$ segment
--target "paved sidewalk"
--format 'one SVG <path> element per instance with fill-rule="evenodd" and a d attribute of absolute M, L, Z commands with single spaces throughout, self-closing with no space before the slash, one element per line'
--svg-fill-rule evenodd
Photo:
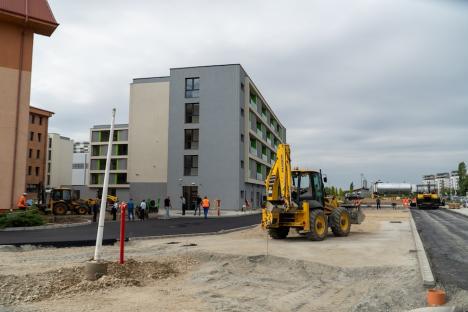
<path fill-rule="evenodd" d="M 244 211 L 234 210 L 220 210 L 220 216 L 217 215 L 217 209 L 210 209 L 209 212 L 208 217 L 212 218 L 215 217 L 232 217 L 252 215 L 261 213 L 261 209 L 257 209 Z M 185 215 L 182 215 L 182 211 L 178 210 L 170 210 L 170 218 L 204 218 L 203 210 L 199 216 L 197 210 L 197 215 L 194 215 L 194 210 L 188 210 Z M 163 219 L 165 216 L 165 210 L 159 210 L 158 217 Z"/>
<path fill-rule="evenodd" d="M 468 208 L 463 208 L 453 209 L 445 208 L 448 210 L 452 212 L 460 214 L 468 217 Z"/>

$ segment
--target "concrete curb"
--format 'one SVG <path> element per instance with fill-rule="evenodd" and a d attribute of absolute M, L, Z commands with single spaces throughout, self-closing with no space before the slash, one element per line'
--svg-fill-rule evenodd
<path fill-rule="evenodd" d="M 234 215 L 223 215 L 222 212 L 220 216 L 218 216 L 214 214 L 209 214 L 208 217 L 211 218 L 222 218 L 241 217 L 245 216 L 261 214 L 261 211 L 257 211 L 250 213 L 246 213 Z M 181 218 L 203 218 L 203 213 L 201 216 L 189 215 L 182 216 L 182 215 L 178 213 L 176 214 L 172 214 L 170 217 L 170 219 Z M 164 219 L 165 215 L 161 214 L 159 214 L 158 217 L 160 219 Z"/>
<path fill-rule="evenodd" d="M 226 230 L 222 230 L 214 232 L 198 233 L 179 234 L 169 235 L 150 236 L 138 237 L 132 237 L 127 240 L 131 241 L 145 240 L 160 239 L 173 238 L 184 237 L 203 236 L 212 235 L 223 234 L 227 234 L 233 232 L 245 230 L 253 228 L 258 226 L 260 224 L 255 224 L 253 225 L 252 225 L 236 228 Z"/>
<path fill-rule="evenodd" d="M 410 213 L 411 218 L 410 219 L 410 225 L 414 240 L 416 248 L 419 266 L 424 286 L 432 287 L 436 284 L 424 247 L 412 216 Z"/>
<path fill-rule="evenodd" d="M 44 225 L 40 226 L 22 227 L 14 227 L 2 229 L 0 229 L 0 233 L 2 231 L 6 232 L 17 231 L 27 231 L 38 230 L 49 229 L 66 228 L 79 226 L 91 224 L 91 221 L 88 221 L 84 222 L 77 223 L 63 224 Z"/>

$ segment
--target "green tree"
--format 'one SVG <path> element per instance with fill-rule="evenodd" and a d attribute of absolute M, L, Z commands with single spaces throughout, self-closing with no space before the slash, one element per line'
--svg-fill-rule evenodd
<path fill-rule="evenodd" d="M 354 189 L 354 185 L 352 181 L 350 184 L 349 190 L 350 190 L 351 193 Z"/>
<path fill-rule="evenodd" d="M 468 189 L 468 182 L 466 166 L 465 162 L 460 162 L 458 166 L 459 182 L 458 194 L 464 196 L 465 196 Z"/>

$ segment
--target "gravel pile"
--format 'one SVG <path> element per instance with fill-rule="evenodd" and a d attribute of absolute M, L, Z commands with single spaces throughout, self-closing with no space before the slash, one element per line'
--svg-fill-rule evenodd
<path fill-rule="evenodd" d="M 96 281 L 89 281 L 84 279 L 84 266 L 78 267 L 68 268 L 50 271 L 38 274 L 27 274 L 23 276 L 7 275 L 0 276 L 0 305 L 14 305 L 25 302 L 41 301 L 50 298 L 61 298 L 84 292 L 91 293 L 119 287 L 134 286 L 138 287 L 146 285 L 152 281 L 166 278 L 175 277 L 178 273 L 177 262 L 139 261 L 130 259 L 123 265 L 112 263 L 108 263 L 108 275 L 104 276 Z"/>

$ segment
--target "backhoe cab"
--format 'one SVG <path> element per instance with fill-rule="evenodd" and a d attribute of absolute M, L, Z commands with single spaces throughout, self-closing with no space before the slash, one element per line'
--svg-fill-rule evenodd
<path fill-rule="evenodd" d="M 284 239 L 292 227 L 300 234 L 306 236 L 309 240 L 319 241 L 326 238 L 330 227 L 335 236 L 347 236 L 350 231 L 351 224 L 359 224 L 365 219 L 359 207 L 351 208 L 340 207 L 336 198 L 332 196 L 326 196 L 323 183 L 327 181 L 319 170 L 309 170 L 291 169 L 289 145 L 282 144 L 278 146 L 276 161 L 265 182 L 267 194 L 266 203 L 262 213 L 262 227 L 268 230 L 271 237 L 275 239 Z"/>

